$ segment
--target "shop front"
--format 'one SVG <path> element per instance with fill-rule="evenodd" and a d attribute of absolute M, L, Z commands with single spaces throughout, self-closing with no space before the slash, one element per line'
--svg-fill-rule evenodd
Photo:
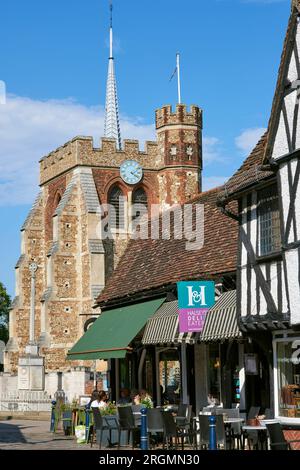
<path fill-rule="evenodd" d="M 274 379 L 274 393 L 275 415 L 285 424 L 296 425 L 300 425 L 300 332 L 295 332 L 291 330 L 287 330 L 280 332 L 273 333 Z"/>

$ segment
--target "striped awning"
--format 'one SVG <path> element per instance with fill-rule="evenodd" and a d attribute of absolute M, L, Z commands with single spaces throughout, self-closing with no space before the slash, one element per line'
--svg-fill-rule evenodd
<path fill-rule="evenodd" d="M 207 342 L 236 339 L 242 336 L 238 326 L 236 312 L 236 291 L 235 290 L 222 293 L 214 305 L 208 312 L 202 333 L 189 332 L 191 333 L 179 333 L 178 328 L 179 321 L 178 310 L 178 300 L 164 303 L 147 323 L 142 340 L 142 344 L 147 345 L 172 344 L 180 343 L 193 344 L 203 342 Z"/>
<path fill-rule="evenodd" d="M 215 305 L 208 312 L 202 333 L 201 338 L 202 341 L 216 341 L 226 339 L 235 339 L 242 336 L 238 326 L 236 308 L 236 291 L 232 290 L 224 293 L 221 295 Z"/>
<path fill-rule="evenodd" d="M 178 313 L 178 302 L 176 299 L 175 301 L 167 302 L 162 305 L 153 316 L 147 323 L 142 340 L 142 344 L 147 345 L 170 344 L 174 344 L 178 335 L 178 324 L 179 320 Z"/>
<path fill-rule="evenodd" d="M 199 342 L 207 342 L 236 339 L 242 336 L 238 326 L 236 311 L 236 291 L 232 290 L 224 293 L 220 296 L 213 307 L 209 311 L 207 315 L 202 333 L 182 333 L 178 335 L 178 343 L 184 342 L 191 344 Z"/>

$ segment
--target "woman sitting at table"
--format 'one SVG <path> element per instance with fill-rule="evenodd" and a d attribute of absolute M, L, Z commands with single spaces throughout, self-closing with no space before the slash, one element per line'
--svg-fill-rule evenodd
<path fill-rule="evenodd" d="M 87 406 L 89 408 L 96 407 L 100 406 L 98 405 L 99 401 L 99 392 L 98 390 L 94 390 L 91 395 L 90 401 L 89 402 Z"/>
<path fill-rule="evenodd" d="M 97 392 L 97 396 L 95 393 L 95 398 L 92 402 L 91 404 L 91 408 L 106 408 L 107 406 L 107 397 L 106 392 L 103 391 Z"/>
<path fill-rule="evenodd" d="M 99 392 L 99 408 L 105 408 L 109 405 L 107 403 L 108 401 L 108 397 L 105 391 L 104 392 L 103 390 Z"/>

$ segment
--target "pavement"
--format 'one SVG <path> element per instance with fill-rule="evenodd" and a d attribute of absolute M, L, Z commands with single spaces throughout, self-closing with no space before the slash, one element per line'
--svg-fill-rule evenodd
<path fill-rule="evenodd" d="M 84 450 L 91 449 L 90 445 L 82 444 L 77 444 L 75 437 L 65 436 L 63 432 L 59 430 L 54 434 L 49 431 L 50 421 L 23 420 L 13 419 L 11 420 L 0 420 L 0 450 L 13 450 L 11 449 L 20 450 Z M 96 450 L 99 447 L 96 445 L 91 448 Z"/>

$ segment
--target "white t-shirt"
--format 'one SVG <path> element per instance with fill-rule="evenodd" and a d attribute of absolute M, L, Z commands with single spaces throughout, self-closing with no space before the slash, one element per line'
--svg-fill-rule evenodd
<path fill-rule="evenodd" d="M 100 407 L 98 408 L 106 408 L 107 407 L 107 403 L 103 401 L 100 401 L 98 406 Z"/>
<path fill-rule="evenodd" d="M 99 408 L 100 406 L 100 402 L 98 400 L 94 400 L 93 402 L 92 400 L 91 407 L 92 408 Z"/>

